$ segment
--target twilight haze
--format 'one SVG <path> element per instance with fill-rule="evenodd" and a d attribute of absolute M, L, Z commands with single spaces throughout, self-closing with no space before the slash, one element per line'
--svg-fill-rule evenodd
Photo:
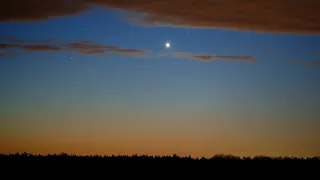
<path fill-rule="evenodd" d="M 320 1 L 314 0 L 162 0 L 3 0 L 0 5 L 0 153 L 24 152 L 47 154 L 64 152 L 75 154 L 128 154 L 169 155 L 173 154 L 210 157 L 218 153 L 246 156 L 264 155 L 271 156 L 320 156 Z"/>

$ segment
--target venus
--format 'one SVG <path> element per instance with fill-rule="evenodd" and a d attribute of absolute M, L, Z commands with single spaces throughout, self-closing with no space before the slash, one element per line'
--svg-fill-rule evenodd
<path fill-rule="evenodd" d="M 168 50 L 170 48 L 171 44 L 168 42 L 166 42 L 165 46 Z"/>

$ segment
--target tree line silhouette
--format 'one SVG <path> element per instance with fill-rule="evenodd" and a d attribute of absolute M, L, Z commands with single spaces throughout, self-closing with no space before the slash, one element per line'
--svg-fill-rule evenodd
<path fill-rule="evenodd" d="M 286 174 L 286 178 L 288 178 L 288 171 L 284 170 L 285 167 L 293 173 L 289 174 L 294 177 L 297 173 L 304 174 L 304 179 L 308 176 L 312 176 L 317 172 L 315 164 L 319 164 L 320 157 L 312 157 L 308 158 L 296 157 L 269 157 L 265 156 L 245 157 L 240 157 L 231 155 L 217 154 L 210 158 L 193 158 L 189 156 L 183 157 L 176 154 L 168 156 L 130 155 L 113 155 L 109 156 L 99 155 L 85 155 L 81 156 L 64 153 L 56 154 L 40 155 L 30 154 L 26 153 L 6 154 L 0 154 L 0 177 L 10 177 L 4 179 L 24 179 L 29 178 L 33 179 L 37 177 L 44 179 L 50 178 L 59 179 L 115 179 L 121 179 L 126 177 L 135 178 L 147 177 L 149 179 L 153 179 L 156 177 L 164 177 L 161 179 L 166 179 L 176 177 L 179 179 L 189 178 L 192 176 L 197 177 L 194 179 L 206 179 L 207 176 L 218 178 L 218 174 L 222 174 L 223 178 L 235 175 L 238 179 L 240 174 L 246 177 L 250 174 L 249 171 L 265 175 L 279 176 L 278 173 Z M 261 162 L 273 162 L 271 163 L 259 163 Z M 248 163 L 237 163 L 239 162 L 250 162 Z"/>
<path fill-rule="evenodd" d="M 273 157 L 263 156 L 263 155 L 251 157 L 242 157 L 231 155 L 217 154 L 209 158 L 201 157 L 203 158 L 193 158 L 190 156 L 180 156 L 176 154 L 163 156 L 159 156 L 139 155 L 135 154 L 130 156 L 128 155 L 113 155 L 109 156 L 105 155 L 76 155 L 64 153 L 56 154 L 52 154 L 42 155 L 40 154 L 36 155 L 25 152 L 24 153 L 6 154 L 0 154 L 0 161 L 26 161 L 49 160 L 64 160 L 73 161 L 71 160 L 80 161 L 78 160 L 85 161 L 133 161 L 137 160 L 142 161 L 158 161 L 156 160 L 163 161 L 221 161 L 221 160 L 225 161 L 229 160 L 256 161 L 266 160 L 273 161 L 311 161 L 320 160 L 320 157 L 309 157 L 305 158 L 301 157 L 291 157 L 285 156 Z"/>

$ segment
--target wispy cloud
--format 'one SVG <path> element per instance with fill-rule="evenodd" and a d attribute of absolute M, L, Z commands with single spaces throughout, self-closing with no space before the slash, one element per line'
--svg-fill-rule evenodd
<path fill-rule="evenodd" d="M 284 60 L 281 62 L 292 64 L 298 64 L 303 63 L 301 61 L 297 60 Z"/>
<path fill-rule="evenodd" d="M 320 67 L 320 61 L 313 61 L 309 63 L 306 63 L 306 65 L 311 66 L 315 66 Z"/>
<path fill-rule="evenodd" d="M 233 61 L 254 62 L 258 62 L 258 60 L 250 56 L 218 56 L 214 55 L 200 54 L 195 54 L 184 52 L 177 52 L 172 56 L 170 57 L 180 58 L 184 58 L 197 60 L 202 61 L 222 60 Z"/>
<path fill-rule="evenodd" d="M 11 53 L 0 53 L 0 58 L 7 57 L 15 56 L 15 54 Z"/>
<path fill-rule="evenodd" d="M 0 44 L 0 50 L 11 49 L 19 49 L 25 51 L 54 51 L 75 52 L 83 54 L 96 55 L 105 55 L 109 52 L 113 52 L 129 56 L 142 56 L 147 54 L 148 52 L 147 50 L 139 49 L 128 49 L 110 45 L 102 45 L 94 42 L 88 41 L 76 41 L 72 42 L 64 43 L 51 39 L 50 41 L 46 40 L 24 40 L 13 38 L 8 38 L 8 42 L 12 42 L 5 44 Z M 49 44 L 45 44 L 45 42 L 52 42 Z"/>
<path fill-rule="evenodd" d="M 56 40 L 50 38 L 48 39 L 43 39 L 33 40 L 35 39 L 31 40 L 26 40 L 18 39 L 14 37 L 10 37 L 6 38 L 2 38 L 8 40 L 9 42 L 16 43 L 49 43 L 56 42 Z"/>
<path fill-rule="evenodd" d="M 316 66 L 320 67 L 320 61 L 309 61 L 309 62 L 298 60 L 284 60 L 281 62 L 293 64 L 298 64 L 308 66 Z"/>
<path fill-rule="evenodd" d="M 102 46 L 97 44 L 81 42 L 69 42 L 71 43 L 67 43 L 66 47 L 67 51 L 74 51 L 82 54 L 99 55 L 105 55 L 107 53 L 107 49 L 104 49 L 106 48 Z"/>
<path fill-rule="evenodd" d="M 49 18 L 60 16 L 68 16 L 83 12 L 91 5 L 101 6 L 107 8 L 111 8 L 123 10 L 127 12 L 133 12 L 148 13 L 147 15 L 131 17 L 130 20 L 143 25 L 155 25 L 160 24 L 174 26 L 210 28 L 220 28 L 250 31 L 271 32 L 297 33 L 304 34 L 320 34 L 320 13 L 319 9 L 320 5 L 320 1 L 316 0 L 243 0 L 159 0 L 155 1 L 147 0 L 55 0 L 5 0 L 1 3 L 0 10 L 0 21 L 24 21 L 45 20 Z"/>
<path fill-rule="evenodd" d="M 61 47 L 48 45 L 13 45 L 10 47 L 22 49 L 26 51 L 61 51 Z"/>

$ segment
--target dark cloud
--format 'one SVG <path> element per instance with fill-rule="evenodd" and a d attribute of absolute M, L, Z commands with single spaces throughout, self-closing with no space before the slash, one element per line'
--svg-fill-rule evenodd
<path fill-rule="evenodd" d="M 75 0 L 71 1 L 67 0 L 44 0 L 46 1 L 40 0 L 2 0 L 0 7 L 0 21 L 32 21 L 45 20 L 51 17 L 67 16 L 82 12 L 88 8 L 88 2 L 90 1 L 84 0 Z"/>
<path fill-rule="evenodd" d="M 211 28 L 218 28 L 266 32 L 278 32 L 308 34 L 320 34 L 320 13 L 319 9 L 320 5 L 320 0 L 44 0 L 2 0 L 0 7 L 0 21 L 20 21 L 45 20 L 52 17 L 63 16 L 67 16 L 83 12 L 90 7 L 90 5 L 102 6 L 106 8 L 111 8 L 123 10 L 127 12 L 134 12 L 149 13 L 146 15 L 130 16 L 129 20 L 146 25 L 155 25 L 159 24 L 175 26 Z"/>
<path fill-rule="evenodd" d="M 257 62 L 258 60 L 250 56 L 218 56 L 214 55 L 198 54 L 193 54 L 185 52 L 179 52 L 175 53 L 174 57 L 179 58 L 184 58 L 197 60 L 204 61 L 220 60 L 235 61 L 252 62 Z"/>

